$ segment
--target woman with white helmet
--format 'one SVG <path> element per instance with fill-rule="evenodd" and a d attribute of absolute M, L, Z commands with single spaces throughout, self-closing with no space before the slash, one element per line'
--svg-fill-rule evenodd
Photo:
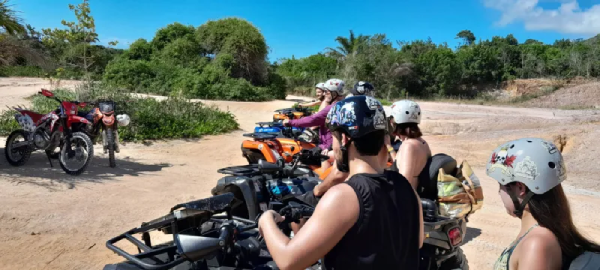
<path fill-rule="evenodd" d="M 317 99 L 312 102 L 302 104 L 298 104 L 299 107 L 311 107 L 316 105 L 320 105 L 318 112 L 322 110 L 330 104 L 325 98 L 325 93 L 324 95 L 325 87 L 325 83 L 321 82 L 322 83 L 318 83 L 315 87 L 315 92 Z"/>
<path fill-rule="evenodd" d="M 553 143 L 537 138 L 524 138 L 507 142 L 497 147 L 492 153 L 486 165 L 486 172 L 488 176 L 496 180 L 499 184 L 499 193 L 503 203 L 509 215 L 521 219 L 521 226 L 519 234 L 513 243 L 502 252 L 494 267 L 495 270 L 540 269 L 565 269 L 570 265 L 572 260 L 587 251 L 600 253 L 600 246 L 583 237 L 574 226 L 568 202 L 561 184 L 566 178 L 566 169 L 562 155 Z M 588 256 L 581 256 L 577 261 L 589 258 Z M 598 259 L 599 254 L 591 259 Z"/>
<path fill-rule="evenodd" d="M 393 130 L 391 134 L 399 137 L 402 142 L 402 146 L 396 155 L 395 166 L 399 172 L 408 180 L 413 188 L 418 191 L 419 182 L 418 178 L 427 163 L 427 161 L 431 156 L 431 151 L 426 141 L 422 138 L 422 134 L 418 125 L 421 120 L 421 111 L 420 107 L 416 102 L 409 100 L 401 100 L 392 104 L 391 109 L 391 114 L 390 125 Z M 388 153 L 394 150 L 388 148 Z"/>
<path fill-rule="evenodd" d="M 342 95 L 344 91 L 345 82 L 339 79 L 330 79 L 324 83 L 324 92 L 325 100 L 328 104 L 324 109 L 314 114 L 298 119 L 286 119 L 281 123 L 285 126 L 300 127 L 308 128 L 309 127 L 319 126 L 319 146 L 322 150 L 326 150 L 330 148 L 332 143 L 332 138 L 330 133 L 325 126 L 325 119 L 330 108 L 338 101 L 344 98 Z"/>

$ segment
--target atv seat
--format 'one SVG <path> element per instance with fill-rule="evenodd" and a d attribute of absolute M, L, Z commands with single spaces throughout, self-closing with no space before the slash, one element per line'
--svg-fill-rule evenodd
<path fill-rule="evenodd" d="M 443 153 L 439 153 L 429 158 L 423 170 L 419 176 L 419 185 L 417 191 L 420 197 L 428 199 L 437 202 L 438 198 L 438 190 L 437 186 L 439 171 L 440 167 L 446 174 L 455 175 L 457 171 L 457 161 L 453 158 Z"/>
<path fill-rule="evenodd" d="M 247 133 L 243 134 L 244 137 L 248 137 L 252 138 L 256 140 L 271 140 L 276 138 L 278 136 L 275 134 L 267 133 L 255 132 L 253 133 Z"/>

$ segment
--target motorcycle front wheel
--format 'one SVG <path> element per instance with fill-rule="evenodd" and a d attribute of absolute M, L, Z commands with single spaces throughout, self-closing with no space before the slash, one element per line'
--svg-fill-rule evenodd
<path fill-rule="evenodd" d="M 109 156 L 109 166 L 112 168 L 116 167 L 115 154 L 115 132 L 112 128 L 108 127 L 104 129 L 106 141 L 106 148 L 108 152 Z"/>
<path fill-rule="evenodd" d="M 61 167 L 67 174 L 74 175 L 79 175 L 84 172 L 90 163 L 93 156 L 93 144 L 89 136 L 84 133 L 80 132 L 74 132 L 70 140 L 71 147 L 74 153 L 71 157 L 68 150 L 69 146 L 66 141 L 62 146 L 60 153 L 59 162 Z M 77 161 L 77 164 L 71 164 L 72 161 Z"/>

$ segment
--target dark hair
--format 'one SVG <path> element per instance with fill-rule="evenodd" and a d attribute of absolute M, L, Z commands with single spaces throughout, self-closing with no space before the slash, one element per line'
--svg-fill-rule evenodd
<path fill-rule="evenodd" d="M 359 138 L 352 139 L 352 141 L 357 150 L 360 155 L 367 156 L 377 156 L 381 151 L 384 145 L 385 139 L 385 130 L 378 130 L 369 133 Z M 341 138 L 343 131 L 337 130 L 333 132 L 332 131 L 332 135 L 341 142 Z M 345 135 L 349 137 L 348 133 Z"/>
<path fill-rule="evenodd" d="M 404 123 L 400 124 L 396 124 L 395 134 L 396 133 L 400 135 L 405 136 L 409 138 L 419 138 L 423 135 L 419 128 L 417 123 Z"/>
<path fill-rule="evenodd" d="M 539 225 L 548 229 L 556 236 L 560 245 L 562 253 L 569 259 L 574 259 L 585 251 L 590 251 L 600 253 L 600 246 L 582 236 L 574 225 L 568 200 L 560 184 L 543 194 L 536 194 L 528 201 L 529 210 L 534 218 L 538 221 Z"/>

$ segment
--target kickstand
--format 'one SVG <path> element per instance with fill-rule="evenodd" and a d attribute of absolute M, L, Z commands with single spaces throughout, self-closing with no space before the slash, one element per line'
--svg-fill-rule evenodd
<path fill-rule="evenodd" d="M 51 155 L 47 152 L 46 153 L 47 157 L 51 167 L 53 167 L 53 164 L 51 159 Z"/>

